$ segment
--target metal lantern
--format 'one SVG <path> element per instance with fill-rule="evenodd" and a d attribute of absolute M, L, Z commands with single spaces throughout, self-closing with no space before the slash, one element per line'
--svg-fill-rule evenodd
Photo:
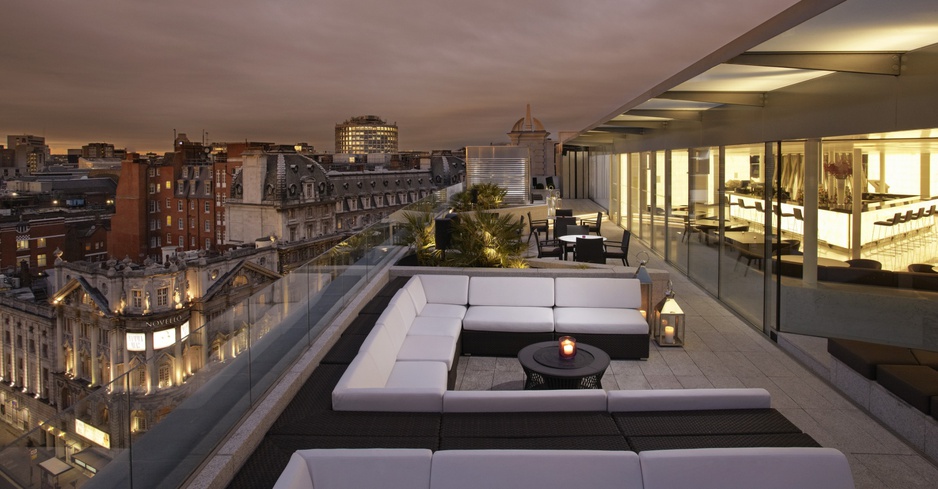
<path fill-rule="evenodd" d="M 648 259 L 648 254 L 644 251 L 640 251 L 636 256 L 641 261 L 638 267 L 634 278 L 638 279 L 640 283 L 641 299 L 641 311 L 643 315 L 648 323 L 650 330 L 653 326 L 652 320 L 653 318 L 652 311 L 654 310 L 653 295 L 653 282 L 645 266 Z M 644 253 L 644 258 L 641 257 Z"/>
<path fill-rule="evenodd" d="M 672 284 L 669 280 L 667 289 L 664 299 L 656 305 L 654 315 L 654 322 L 653 335 L 657 345 L 663 347 L 683 347 L 685 334 L 685 314 L 674 298 L 675 295 L 672 289 Z"/>

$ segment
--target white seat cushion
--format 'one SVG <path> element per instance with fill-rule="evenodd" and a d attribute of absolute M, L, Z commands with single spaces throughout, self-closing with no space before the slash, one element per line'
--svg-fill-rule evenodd
<path fill-rule="evenodd" d="M 432 452 L 426 449 L 311 449 L 296 451 L 275 485 L 274 489 L 328 489 L 370 487 L 401 489 L 419 488 L 429 489 L 430 472 Z"/>
<path fill-rule="evenodd" d="M 470 306 L 463 320 L 463 329 L 475 331 L 512 332 L 554 332 L 554 318 L 552 307 L 520 307 L 498 306 Z"/>
<path fill-rule="evenodd" d="M 605 411 L 607 404 L 607 393 L 602 389 L 573 389 L 564 391 L 522 390 L 470 391 L 447 391 L 444 395 L 442 412 L 542 412 L 561 411 L 565 412 L 586 411 Z"/>
<path fill-rule="evenodd" d="M 466 313 L 467 307 L 463 305 L 447 304 L 427 303 L 419 315 L 422 317 L 445 317 L 450 318 L 463 319 Z"/>
<path fill-rule="evenodd" d="M 638 310 L 632 309 L 602 308 L 558 307 L 553 310 L 555 326 L 555 331 L 559 333 L 625 334 L 647 334 L 649 330 L 648 323 Z"/>
<path fill-rule="evenodd" d="M 481 305 L 486 306 L 513 306 L 554 307 L 554 279 L 549 277 L 479 277 L 475 276 L 470 278 L 469 285 L 469 306 Z"/>
<path fill-rule="evenodd" d="M 442 362 L 430 361 L 397 361 L 390 373 L 385 387 L 390 389 L 399 388 L 440 388 L 445 391 L 448 377 L 446 365 Z M 442 392 L 440 402 L 442 403 Z"/>
<path fill-rule="evenodd" d="M 455 338 L 460 337 L 462 326 L 462 320 L 454 318 L 432 317 L 417 317 L 411 326 L 408 335 L 415 335 L 445 336 Z"/>
<path fill-rule="evenodd" d="M 710 448 L 706 449 L 686 449 L 651 451 L 642 451 L 639 456 L 645 489 L 663 489 L 684 488 L 707 489 L 741 488 L 745 487 L 765 489 L 854 489 L 852 474 L 846 458 L 841 452 L 831 448 Z"/>
<path fill-rule="evenodd" d="M 741 409 L 766 409 L 771 407 L 771 396 L 767 390 L 760 388 L 722 388 L 718 389 L 703 388 L 699 389 L 665 389 L 643 390 L 617 390 L 608 392 L 608 412 L 615 412 L 710 410 Z"/>
<path fill-rule="evenodd" d="M 447 370 L 452 368 L 457 343 L 458 339 L 450 336 L 428 335 L 409 335 L 405 340 L 397 354 L 397 363 L 404 361 L 433 361 L 445 363 Z"/>
<path fill-rule="evenodd" d="M 496 489 L 535 488 L 539 489 L 598 488 L 618 488 L 629 489 L 642 487 L 642 474 L 638 455 L 634 452 L 619 451 L 567 450 L 442 450 L 434 453 L 431 463 L 431 489 Z"/>
<path fill-rule="evenodd" d="M 421 280 L 419 276 L 415 275 L 406 283 L 403 289 L 407 290 L 414 304 L 416 312 L 420 313 L 427 303 L 427 300 Z"/>

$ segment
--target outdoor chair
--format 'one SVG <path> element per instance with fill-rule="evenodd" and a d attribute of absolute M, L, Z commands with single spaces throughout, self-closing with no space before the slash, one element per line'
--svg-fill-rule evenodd
<path fill-rule="evenodd" d="M 606 260 L 603 243 L 601 239 L 577 237 L 574 252 L 574 260 L 578 262 L 605 264 Z"/>
<path fill-rule="evenodd" d="M 594 233 L 600 236 L 600 231 L 602 220 L 602 212 L 598 211 L 595 219 L 580 219 L 580 226 L 587 226 L 590 233 Z"/>
<path fill-rule="evenodd" d="M 556 236 L 558 240 L 561 236 L 569 235 L 574 235 L 579 236 L 588 234 L 588 229 L 586 226 L 572 225 L 567 225 L 566 230 L 564 234 L 559 234 Z M 567 259 L 567 255 L 571 250 L 574 251 L 574 258 L 575 256 L 575 243 L 560 242 L 564 249 L 564 255 L 563 259 L 566 260 Z"/>
<path fill-rule="evenodd" d="M 878 261 L 870 259 L 852 259 L 850 260 L 846 260 L 846 263 L 852 268 L 859 268 L 877 270 L 882 270 L 882 264 Z"/>
<path fill-rule="evenodd" d="M 556 217 L 572 217 L 573 215 L 573 209 L 556 209 L 555 213 Z"/>
<path fill-rule="evenodd" d="M 527 243 L 530 244 L 531 237 L 536 234 L 539 235 L 542 231 L 546 238 L 548 234 L 549 226 L 547 219 L 542 219 L 536 220 L 532 219 L 530 211 L 527 214 L 528 219 L 529 233 Z"/>
<path fill-rule="evenodd" d="M 630 241 L 631 233 L 629 230 L 623 230 L 623 233 L 621 241 L 607 241 L 604 243 L 605 247 L 605 259 L 621 259 L 624 265 L 629 266 L 628 259 L 628 250 Z"/>
<path fill-rule="evenodd" d="M 569 226 L 575 226 L 576 222 L 575 218 L 571 217 L 559 217 L 555 218 L 554 227 L 554 233 L 553 237 L 555 240 L 564 235 L 568 235 L 567 228 Z"/>
<path fill-rule="evenodd" d="M 557 241 L 542 241 L 539 235 L 535 238 L 538 253 L 537 258 L 553 257 L 562 258 L 564 253 L 563 247 L 561 247 Z"/>

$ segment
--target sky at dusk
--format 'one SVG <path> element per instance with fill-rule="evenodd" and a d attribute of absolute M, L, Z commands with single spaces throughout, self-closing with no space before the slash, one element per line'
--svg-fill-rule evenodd
<path fill-rule="evenodd" d="M 463 146 L 507 142 L 506 134 L 528 105 L 556 140 L 560 131 L 578 131 L 793 4 L 795 0 L 561 0 L 320 0 L 220 1 L 34 0 L 6 2 L 0 36 L 0 135 L 23 134 L 43 135 L 55 154 L 101 140 L 137 152 L 170 150 L 174 129 L 198 141 L 206 130 L 208 141 L 268 141 L 287 144 L 307 141 L 321 151 L 333 151 L 335 124 L 357 115 L 374 114 L 399 125 L 401 150 L 457 149 Z"/>

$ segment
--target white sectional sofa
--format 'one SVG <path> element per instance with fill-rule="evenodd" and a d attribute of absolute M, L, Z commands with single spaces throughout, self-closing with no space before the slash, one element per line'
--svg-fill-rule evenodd
<path fill-rule="evenodd" d="M 522 347 L 535 342 L 555 339 L 557 335 L 572 334 L 609 352 L 629 354 L 631 359 L 647 357 L 649 344 L 648 326 L 639 312 L 641 293 L 637 279 L 538 277 L 471 277 L 459 275 L 415 275 L 393 297 L 333 391 L 334 410 L 374 411 L 440 412 L 444 410 L 443 397 L 454 386 L 458 359 L 462 353 L 493 356 L 514 356 Z M 487 394 L 504 402 L 527 402 L 531 394 Z M 450 406 L 479 403 L 477 399 L 461 394 L 451 394 Z M 585 394 L 553 394 L 575 399 Z"/>
<path fill-rule="evenodd" d="M 295 452 L 275 485 L 275 489 L 329 489 L 367 487 L 381 487 L 391 489 L 435 489 L 524 488 L 555 489 L 576 487 L 638 489 L 712 489 L 732 487 L 758 487 L 762 489 L 851 489 L 855 487 L 847 459 L 841 452 L 830 448 L 713 448 L 633 452 L 628 451 L 556 450 L 447 450 L 432 452 L 426 449 L 314 449 Z"/>

